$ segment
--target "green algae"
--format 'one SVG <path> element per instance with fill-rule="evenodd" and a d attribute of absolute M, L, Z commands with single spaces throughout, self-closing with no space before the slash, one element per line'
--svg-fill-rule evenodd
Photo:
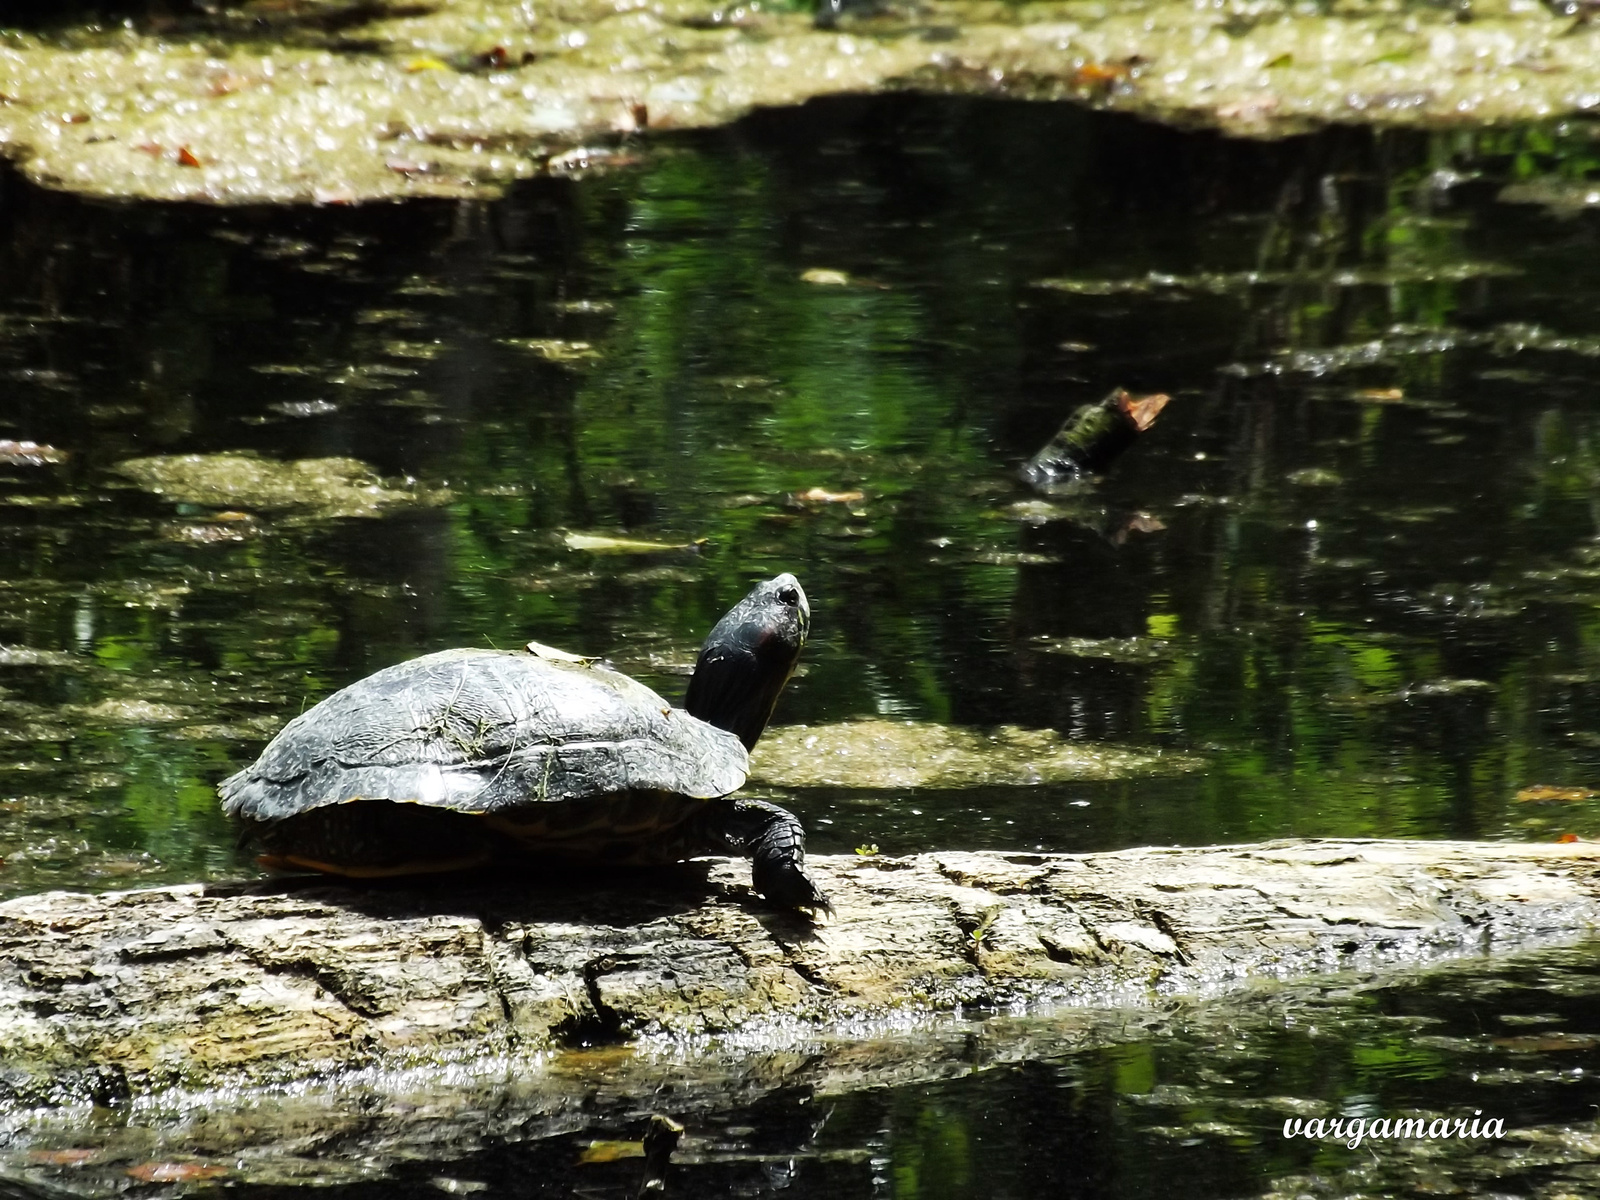
<path fill-rule="evenodd" d="M 919 90 L 1075 101 L 1249 136 L 1278 137 L 1335 122 L 1441 128 L 1549 120 L 1600 108 L 1600 56 L 1593 52 L 1594 31 L 1531 0 L 1485 0 L 1462 7 L 1400 5 L 1390 0 L 1349 0 L 1330 6 L 1263 0 L 1230 3 L 948 0 L 846 20 L 840 29 L 817 30 L 805 13 L 747 6 L 736 20 L 695 0 L 578 0 L 547 11 L 514 0 L 449 0 L 435 5 L 371 4 L 336 37 L 251 40 L 220 14 L 211 28 L 192 22 L 165 32 L 65 30 L 50 38 L 14 32 L 0 36 L 0 145 L 38 183 L 94 195 L 219 203 L 348 203 L 408 197 L 490 197 L 516 178 L 628 166 L 633 157 L 617 145 L 643 132 L 722 125 L 752 111 L 832 94 Z M 1581 180 L 1547 200 L 1530 192 L 1527 199 L 1573 209 L 1591 204 Z M 1215 280 L 1206 287 L 1238 287 L 1243 280 Z"/>
<path fill-rule="evenodd" d="M 1204 764 L 1197 756 L 1109 745 L 1068 742 L 1053 730 L 1004 726 L 985 731 L 922 722 L 863 719 L 831 725 L 782 727 L 768 731 L 752 756 L 752 780 L 778 787 L 841 787 L 871 789 L 1031 786 L 1072 781 L 1125 779 L 1196 770 Z"/>
<path fill-rule="evenodd" d="M 1044 652 L 1072 658 L 1098 659 L 1132 665 L 1165 661 L 1175 656 L 1178 648 L 1169 640 L 1144 637 L 1110 638 L 1058 637 L 1040 636 L 1034 639 L 1033 646 Z"/>
<path fill-rule="evenodd" d="M 386 486 L 369 466 L 355 459 L 337 458 L 308 459 L 283 463 L 240 453 L 221 453 L 147 457 L 123 461 L 115 469 L 148 491 L 176 502 L 273 510 L 300 509 L 312 511 L 319 517 L 377 517 L 393 505 L 438 502 L 444 497 L 415 489 L 400 489 Z M 226 532 L 242 521 L 222 527 Z"/>

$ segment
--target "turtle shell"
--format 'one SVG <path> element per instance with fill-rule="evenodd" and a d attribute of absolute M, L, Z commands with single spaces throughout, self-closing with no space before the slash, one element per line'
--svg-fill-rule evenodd
<path fill-rule="evenodd" d="M 664 793 L 704 800 L 726 795 L 742 785 L 748 773 L 748 754 L 735 736 L 671 707 L 650 688 L 601 664 L 554 660 L 523 652 L 454 648 L 397 664 L 346 687 L 290 721 L 252 765 L 219 785 L 225 812 L 257 822 L 278 821 L 330 805 L 366 800 L 387 800 L 475 814 L 501 814 L 528 806 L 632 792 Z"/>

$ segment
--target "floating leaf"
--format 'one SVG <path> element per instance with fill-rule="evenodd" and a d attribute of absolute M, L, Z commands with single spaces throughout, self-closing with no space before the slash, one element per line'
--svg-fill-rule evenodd
<path fill-rule="evenodd" d="M 1519 790 L 1516 794 L 1516 799 L 1520 802 L 1579 802 L 1593 798 L 1600 794 L 1593 790 L 1580 787 L 1561 787 L 1546 785 L 1533 785 Z"/>
<path fill-rule="evenodd" d="M 594 1141 L 579 1155 L 578 1164 L 584 1165 L 617 1162 L 624 1159 L 644 1157 L 645 1151 L 641 1141 L 613 1141 Z"/>
<path fill-rule="evenodd" d="M 865 498 L 862 491 L 831 492 L 819 487 L 813 487 L 805 491 L 792 493 L 790 499 L 797 503 L 806 504 L 816 503 L 821 504 L 837 503 L 844 504 L 851 504 L 859 502 Z"/>
<path fill-rule="evenodd" d="M 1133 423 L 1139 432 L 1144 432 L 1151 426 L 1164 408 L 1170 401 L 1170 396 L 1161 393 L 1141 395 L 1134 395 L 1118 389 L 1115 402 Z"/>
<path fill-rule="evenodd" d="M 27 1156 L 31 1162 L 48 1165 L 67 1166 L 79 1166 L 96 1158 L 100 1152 L 94 1149 L 79 1148 L 48 1150 L 31 1150 Z"/>
<path fill-rule="evenodd" d="M 228 1175 L 227 1168 L 190 1162 L 148 1162 L 128 1169 L 125 1173 L 131 1177 L 145 1182 L 160 1183 L 178 1183 L 214 1179 Z"/>
<path fill-rule="evenodd" d="M 1108 64 L 1096 63 L 1086 63 L 1073 73 L 1072 82 L 1080 87 L 1110 89 L 1130 76 L 1130 65 L 1115 63 Z"/>
<path fill-rule="evenodd" d="M 526 339 L 508 338 L 500 340 L 503 345 L 531 352 L 547 361 L 565 363 L 600 358 L 599 352 L 588 342 L 556 339 Z"/>
<path fill-rule="evenodd" d="M 66 456 L 64 452 L 49 446 L 30 441 L 19 441 L 0 438 L 0 465 L 14 465 L 35 466 L 62 462 Z"/>
<path fill-rule="evenodd" d="M 631 554 L 641 554 L 696 550 L 705 544 L 706 539 L 699 539 L 689 544 L 672 544 L 598 534 L 568 533 L 563 540 L 569 550 L 592 553 Z"/>

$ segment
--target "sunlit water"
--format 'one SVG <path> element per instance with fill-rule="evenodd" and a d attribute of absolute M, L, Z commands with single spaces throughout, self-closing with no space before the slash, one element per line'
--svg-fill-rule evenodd
<path fill-rule="evenodd" d="M 753 579 L 791 569 L 810 591 L 814 635 L 775 719 L 815 725 L 863 717 L 1051 729 L 1079 742 L 1185 751 L 1203 771 L 1127 781 L 976 789 L 784 790 L 818 851 L 1019 848 L 1069 851 L 1304 835 L 1530 837 L 1600 833 L 1600 489 L 1593 378 L 1600 353 L 1600 242 L 1578 186 L 1590 164 L 1584 130 L 1235 143 L 1056 108 L 905 99 L 818 104 L 700 137 L 653 141 L 624 172 L 526 187 L 496 205 L 243 213 L 84 204 L 8 183 L 0 210 L 0 437 L 50 449 L 0 470 L 0 893 L 251 876 L 212 793 L 292 713 L 372 669 L 437 647 L 542 641 L 610 659 L 676 699 L 703 633 Z M 1459 1187 L 1472 1194 L 1584 1194 L 1594 1145 L 1595 960 L 1579 952 L 1387 991 L 1241 1027 L 1233 1044 L 1208 1026 L 944 1083 L 820 1100 L 788 1095 L 690 1132 L 727 1145 L 691 1171 L 690 1194 L 932 1197 L 1157 1196 L 1314 1195 Z M 359 461 L 406 498 L 373 518 L 172 499 L 117 471 L 130 458 L 226 451 Z M 1074 407 L 1116 386 L 1174 396 L 1158 424 L 1098 486 L 1048 498 L 1025 488 L 1015 471 Z M 630 1194 L 633 1166 L 575 1168 L 578 1141 L 639 1133 L 600 1129 L 399 1171 L 421 1195 L 461 1178 L 506 1195 Z M 1284 1115 L 1454 1113 L 1465 1105 L 1527 1135 L 1471 1148 L 1285 1142 Z M 569 549 L 574 531 L 685 547 L 648 554 Z M 1496 200 L 1507 183 L 1568 208 Z"/>

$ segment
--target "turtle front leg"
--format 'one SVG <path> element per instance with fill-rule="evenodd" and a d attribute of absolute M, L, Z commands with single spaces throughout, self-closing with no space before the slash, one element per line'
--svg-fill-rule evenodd
<path fill-rule="evenodd" d="M 825 894 L 805 869 L 804 830 L 798 819 L 784 808 L 759 800 L 726 797 L 709 802 L 696 824 L 700 839 L 708 850 L 747 856 L 752 860 L 753 884 L 757 892 L 779 906 L 832 915 L 832 908 Z"/>

